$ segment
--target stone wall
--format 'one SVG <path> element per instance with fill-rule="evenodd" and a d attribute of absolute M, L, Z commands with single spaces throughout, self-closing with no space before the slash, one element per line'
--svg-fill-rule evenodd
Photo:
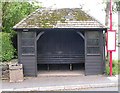
<path fill-rule="evenodd" d="M 11 64 L 18 63 L 18 59 L 14 59 L 8 62 L 4 62 L 0 63 L 1 72 L 2 72 L 0 76 L 1 79 L 4 80 L 8 80 L 9 78 L 9 65 Z"/>
<path fill-rule="evenodd" d="M 7 63 L 3 63 L 5 64 L 2 64 L 2 76 L 1 74 L 2 77 L 0 78 L 5 79 L 9 79 L 9 65 Z"/>

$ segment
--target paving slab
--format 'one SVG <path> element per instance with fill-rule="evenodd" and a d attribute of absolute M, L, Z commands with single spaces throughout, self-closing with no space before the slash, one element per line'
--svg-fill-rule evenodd
<path fill-rule="evenodd" d="M 89 76 L 79 75 L 72 75 L 68 76 L 66 75 L 48 76 L 42 75 L 44 76 L 32 77 L 25 77 L 23 82 L 19 83 L 10 83 L 10 82 L 5 80 L 3 81 L 2 82 L 2 90 L 5 91 L 21 91 L 19 90 L 24 91 L 22 90 L 27 91 L 43 91 L 56 90 L 73 89 L 77 88 L 81 89 L 90 88 L 94 88 L 111 87 L 118 86 L 118 77 L 116 76 L 109 77 L 104 75 L 93 75 Z M 111 79 L 112 78 L 114 79 Z"/>
<path fill-rule="evenodd" d="M 84 70 L 72 70 L 74 71 L 64 70 L 65 71 L 61 70 L 55 70 L 53 71 L 39 71 L 38 73 L 38 77 L 45 76 L 84 76 L 85 72 Z"/>

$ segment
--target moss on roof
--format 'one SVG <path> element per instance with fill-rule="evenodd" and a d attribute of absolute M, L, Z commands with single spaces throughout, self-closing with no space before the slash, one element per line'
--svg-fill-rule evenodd
<path fill-rule="evenodd" d="M 80 21 L 87 21 L 85 22 L 96 21 L 93 18 L 84 12 L 79 8 L 75 8 L 69 9 L 71 8 L 54 9 L 40 8 L 42 9 L 39 9 L 34 12 L 26 18 L 24 19 L 13 27 L 16 28 L 52 28 L 57 27 L 57 25 L 56 27 L 57 23 L 66 23 L 67 25 L 67 22 L 73 22 L 73 21 L 78 23 Z"/>

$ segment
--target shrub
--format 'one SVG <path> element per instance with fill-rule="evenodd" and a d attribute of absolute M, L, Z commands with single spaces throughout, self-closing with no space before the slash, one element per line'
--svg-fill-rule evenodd
<path fill-rule="evenodd" d="M 118 60 L 118 74 L 120 74 L 120 60 Z"/>
<path fill-rule="evenodd" d="M 106 66 L 106 74 L 109 75 L 110 74 L 110 70 L 109 66 Z"/>
<path fill-rule="evenodd" d="M 9 33 L 0 32 L 0 46 L 1 44 L 0 49 L 0 61 L 7 61 L 11 60 L 14 56 L 15 49 L 14 48 L 12 44 L 11 37 Z"/>
<path fill-rule="evenodd" d="M 113 60 L 113 62 L 112 67 L 113 65 L 112 69 L 112 73 L 113 75 L 117 75 L 118 73 L 118 67 L 120 62 L 117 60 Z M 110 74 L 110 70 L 109 63 L 107 60 L 106 65 L 106 74 L 109 75 Z"/>

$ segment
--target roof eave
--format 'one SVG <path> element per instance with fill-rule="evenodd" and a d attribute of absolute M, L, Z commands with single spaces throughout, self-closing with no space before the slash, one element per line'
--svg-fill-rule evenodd
<path fill-rule="evenodd" d="M 88 30 L 93 31 L 91 30 L 95 31 L 93 30 L 98 31 L 103 31 L 107 32 L 107 28 L 101 28 L 95 27 L 97 28 L 13 28 L 13 30 L 18 31 L 33 31 L 44 30 L 49 29 L 47 30 L 52 29 L 78 29 L 84 31 L 84 30 Z"/>

